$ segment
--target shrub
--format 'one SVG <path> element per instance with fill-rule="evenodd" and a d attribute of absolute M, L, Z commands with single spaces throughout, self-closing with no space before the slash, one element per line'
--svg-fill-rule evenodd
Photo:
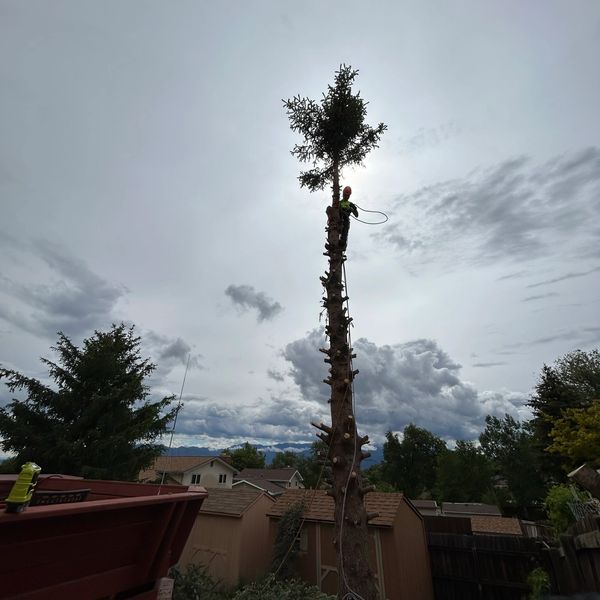
<path fill-rule="evenodd" d="M 574 516 L 568 503 L 580 499 L 572 487 L 564 484 L 551 487 L 544 502 L 544 505 L 549 518 L 557 534 L 563 533 L 571 523 L 575 521 Z"/>
<path fill-rule="evenodd" d="M 543 600 L 550 592 L 551 586 L 549 576 L 543 568 L 539 567 L 530 572 L 527 578 L 527 583 L 531 588 L 531 594 L 529 597 L 530 600 Z"/>
<path fill-rule="evenodd" d="M 174 579 L 173 600 L 227 600 L 227 596 L 220 588 L 220 583 L 213 580 L 207 572 L 205 567 L 191 564 L 183 571 L 176 567 L 171 570 L 170 575 Z"/>
<path fill-rule="evenodd" d="M 271 570 L 276 573 L 279 578 L 284 579 L 290 577 L 292 573 L 292 564 L 299 551 L 299 535 L 302 522 L 303 506 L 300 502 L 289 508 L 282 516 L 278 524 L 277 532 L 273 550 L 273 557 Z"/>
<path fill-rule="evenodd" d="M 325 594 L 317 589 L 317 588 L 299 580 L 294 579 L 283 581 L 276 579 L 274 575 L 270 575 L 261 582 L 256 582 L 246 585 L 235 593 L 231 600 L 335 600 L 335 597 Z"/>

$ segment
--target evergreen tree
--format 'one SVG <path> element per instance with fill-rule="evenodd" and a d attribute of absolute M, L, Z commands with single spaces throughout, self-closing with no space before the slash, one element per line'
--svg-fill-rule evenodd
<path fill-rule="evenodd" d="M 109 332 L 96 331 L 93 336 L 85 340 L 81 348 L 75 346 L 67 336 L 60 332 L 57 344 L 52 348 L 58 355 L 57 362 L 42 358 L 57 389 L 10 369 L 0 368 L 0 375 L 11 392 L 25 391 L 26 399 L 15 398 L 0 410 L 0 445 L 3 450 L 16 453 L 16 462 L 36 461 L 46 472 L 61 473 L 103 479 L 134 480 L 141 469 L 147 467 L 165 448 L 155 440 L 166 432 L 168 424 L 174 417 L 176 409 L 168 410 L 173 396 L 154 402 L 149 400 L 150 391 L 145 381 L 156 367 L 149 360 L 140 358 L 140 338 L 134 335 L 133 328 L 114 324 Z"/>
<path fill-rule="evenodd" d="M 369 437 L 359 437 L 353 412 L 352 381 L 356 374 L 352 368 L 352 351 L 349 345 L 348 327 L 350 319 L 343 306 L 345 301 L 342 274 L 344 255 L 340 240 L 343 222 L 340 206 L 340 172 L 344 167 L 361 164 L 366 156 L 377 144 L 386 127 L 382 122 L 375 129 L 366 124 L 366 103 L 358 93 L 353 93 L 352 86 L 358 72 L 343 64 L 335 75 L 335 84 L 330 86 L 319 102 L 298 96 L 283 102 L 293 131 L 302 135 L 304 141 L 293 148 L 292 153 L 302 162 L 312 163 L 312 168 L 299 175 L 300 185 L 312 191 L 321 190 L 327 185 L 332 185 L 332 202 L 326 211 L 328 215 L 326 253 L 329 257 L 329 270 L 321 280 L 327 294 L 323 301 L 328 314 L 327 333 L 331 347 L 322 350 L 328 357 L 324 360 L 331 365 L 330 376 L 325 382 L 332 387 L 330 404 L 332 425 L 318 424 L 332 460 L 332 495 L 335 504 L 334 519 L 338 575 L 338 597 L 343 598 L 354 592 L 365 600 L 375 600 L 377 594 L 374 576 L 368 562 L 367 514 L 365 508 L 360 463 L 368 455 L 360 450 Z"/>

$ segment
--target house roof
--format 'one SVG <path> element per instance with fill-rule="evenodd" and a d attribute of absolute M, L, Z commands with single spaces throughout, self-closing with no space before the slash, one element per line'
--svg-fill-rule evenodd
<path fill-rule="evenodd" d="M 272 497 L 259 490 L 216 488 L 207 488 L 208 496 L 204 501 L 199 513 L 218 514 L 240 517 L 262 496 L 269 498 L 270 501 L 274 501 Z"/>
<path fill-rule="evenodd" d="M 442 513 L 448 515 L 454 514 L 469 515 L 478 515 L 501 516 L 501 511 L 497 506 L 488 504 L 478 503 L 458 503 L 444 502 L 442 505 Z"/>
<path fill-rule="evenodd" d="M 245 468 L 239 472 L 236 478 L 241 479 L 245 479 L 252 478 L 250 479 L 263 478 L 270 481 L 282 481 L 287 482 L 291 480 L 295 473 L 298 473 L 298 477 L 302 480 L 302 477 L 296 469 L 292 468 L 269 469 Z"/>
<path fill-rule="evenodd" d="M 434 500 L 411 500 L 412 504 L 418 509 L 437 509 L 438 507 L 437 502 Z"/>
<path fill-rule="evenodd" d="M 236 476 L 233 486 L 234 487 L 239 484 L 246 483 L 266 491 L 273 495 L 280 494 L 284 492 L 287 488 L 284 487 L 274 482 L 261 478 L 253 478 L 247 477 L 243 479 L 239 479 L 239 476 Z"/>
<path fill-rule="evenodd" d="M 235 472 L 235 470 L 228 462 L 217 456 L 160 456 L 155 459 L 154 464 L 149 468 L 140 472 L 139 477 L 140 481 L 154 480 L 162 473 L 182 473 L 196 468 L 215 460 L 228 467 Z"/>
<path fill-rule="evenodd" d="M 326 494 L 326 490 L 303 489 L 285 490 L 268 511 L 267 515 L 273 517 L 281 517 L 291 506 L 304 501 L 307 507 L 303 515 L 306 520 L 324 522 L 334 522 L 334 500 Z M 378 512 L 380 516 L 369 521 L 369 525 L 392 527 L 399 507 L 402 502 L 407 502 L 402 493 L 371 492 L 365 496 L 367 512 Z"/>
<path fill-rule="evenodd" d="M 473 533 L 505 534 L 506 535 L 523 535 L 520 523 L 518 519 L 513 517 L 510 518 L 498 516 L 474 516 L 470 517 Z"/>

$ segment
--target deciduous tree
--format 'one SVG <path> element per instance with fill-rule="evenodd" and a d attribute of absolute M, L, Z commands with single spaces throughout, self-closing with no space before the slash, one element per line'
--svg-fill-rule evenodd
<path fill-rule="evenodd" d="M 223 451 L 223 455 L 228 456 L 232 459 L 232 466 L 239 471 L 240 471 L 246 468 L 257 468 L 261 469 L 265 468 L 265 454 L 261 452 L 254 446 L 247 441 L 239 448 L 234 449 L 228 448 Z"/>

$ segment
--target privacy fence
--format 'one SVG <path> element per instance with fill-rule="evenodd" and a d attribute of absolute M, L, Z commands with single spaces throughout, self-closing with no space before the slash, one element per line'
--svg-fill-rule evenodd
<path fill-rule="evenodd" d="M 526 600 L 530 592 L 527 580 L 529 573 L 538 566 L 543 567 L 551 578 L 553 593 L 567 596 L 578 593 L 600 591 L 600 517 L 595 516 L 582 519 L 570 530 L 569 534 L 561 536 L 559 546 L 551 546 L 542 541 L 524 537 L 493 535 L 471 535 L 468 519 L 445 519 L 434 524 L 426 518 L 428 541 L 434 589 L 436 600 Z"/>

